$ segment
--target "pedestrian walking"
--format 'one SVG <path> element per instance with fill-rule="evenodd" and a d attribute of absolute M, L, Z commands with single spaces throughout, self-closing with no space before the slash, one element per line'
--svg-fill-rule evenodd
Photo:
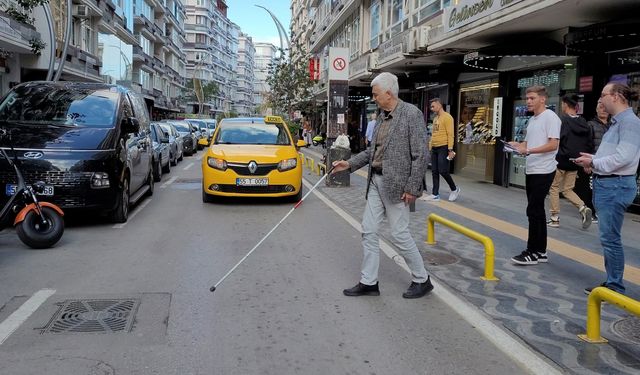
<path fill-rule="evenodd" d="M 312 127 L 310 122 L 307 117 L 303 122 L 303 132 L 304 140 L 307 145 L 311 145 L 312 143 Z"/>
<path fill-rule="evenodd" d="M 393 242 L 400 252 L 412 274 L 412 282 L 407 291 L 403 294 L 403 298 L 419 298 L 434 289 L 417 246 L 409 231 L 409 206 L 422 192 L 422 181 L 426 166 L 426 128 L 422 112 L 412 104 L 406 103 L 398 98 L 398 80 L 395 75 L 385 72 L 377 76 L 371 83 L 373 99 L 384 112 L 374 133 L 371 147 L 345 161 L 335 161 L 333 173 L 345 170 L 353 172 L 365 165 L 369 164 L 367 187 L 365 196 L 366 204 L 362 222 L 362 234 L 363 256 L 360 281 L 353 287 L 342 291 L 348 296 L 379 295 L 378 271 L 379 267 L 379 228 L 385 216 L 390 224 Z"/>
<path fill-rule="evenodd" d="M 432 195 L 426 198 L 427 200 L 440 201 L 439 187 L 440 183 L 440 176 L 442 176 L 449 186 L 450 190 L 449 201 L 456 201 L 460 193 L 460 188 L 456 186 L 449 172 L 450 167 L 449 162 L 455 157 L 455 153 L 453 149 L 454 139 L 454 121 L 452 116 L 445 111 L 439 98 L 435 98 L 431 100 L 430 108 L 436 115 L 433 121 L 432 135 L 429 144 L 429 150 L 431 150 L 431 163 L 433 184 Z"/>
<path fill-rule="evenodd" d="M 524 142 L 508 142 L 512 147 L 516 149 L 519 154 L 526 156 L 525 184 L 528 204 L 526 210 L 529 225 L 527 247 L 522 253 L 511 258 L 514 263 L 521 265 L 534 265 L 548 261 L 547 248 L 547 228 L 545 208 L 544 202 L 554 178 L 557 162 L 555 158 L 559 143 L 561 120 L 554 112 L 546 108 L 546 102 L 548 98 L 546 87 L 538 85 L 527 88 L 526 93 L 526 108 L 534 114 L 529 121 Z"/>
<path fill-rule="evenodd" d="M 371 147 L 371 144 L 373 136 L 377 122 L 377 116 L 375 112 L 370 114 L 370 120 L 367 124 L 366 133 L 367 147 Z"/>
<path fill-rule="evenodd" d="M 584 167 L 586 171 L 593 173 L 594 204 L 599 216 L 599 238 L 603 249 L 604 261 L 607 278 L 605 282 L 600 285 L 620 293 L 625 293 L 623 278 L 625 264 L 621 233 L 625 212 L 634 199 L 637 191 L 636 175 L 640 158 L 640 120 L 634 113 L 630 105 L 630 101 L 638 100 L 639 96 L 637 92 L 633 91 L 626 85 L 618 83 L 609 83 L 603 88 L 599 101 L 607 112 L 612 115 L 611 125 L 604 135 L 595 156 L 584 152 L 574 162 L 580 166 Z M 585 293 L 589 294 L 594 287 L 585 288 Z"/>
<path fill-rule="evenodd" d="M 598 102 L 596 109 L 596 116 L 587 123 L 593 128 L 594 153 L 597 152 L 603 136 L 610 126 L 610 120 L 611 116 L 607 113 L 602 103 Z M 589 188 L 585 190 L 585 193 L 583 199 L 587 205 L 592 211 L 592 224 L 598 224 L 599 222 L 597 211 L 593 203 L 593 175 L 585 172 L 583 168 L 578 171 L 579 178 L 583 174 L 589 177 Z"/>
<path fill-rule="evenodd" d="M 574 191 L 579 167 L 571 160 L 580 156 L 580 152 L 593 153 L 593 130 L 584 118 L 577 114 L 578 96 L 574 94 L 567 94 L 562 97 L 561 102 L 562 111 L 559 146 L 556 157 L 557 167 L 549 193 L 550 199 L 550 218 L 547 223 L 549 227 L 559 228 L 560 224 L 559 214 L 560 210 L 560 193 L 579 210 L 583 229 L 587 229 L 592 223 L 592 211 Z"/>

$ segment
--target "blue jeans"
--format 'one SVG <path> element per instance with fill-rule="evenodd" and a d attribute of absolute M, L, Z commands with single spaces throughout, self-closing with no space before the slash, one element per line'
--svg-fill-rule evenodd
<path fill-rule="evenodd" d="M 374 285 L 378 282 L 379 254 L 380 249 L 378 232 L 380 224 L 386 216 L 391 228 L 392 243 L 400 250 L 400 254 L 404 259 L 411 272 L 413 282 L 424 283 L 427 279 L 427 272 L 424 266 L 424 262 L 415 242 L 409 230 L 409 206 L 403 202 L 393 203 L 388 200 L 383 192 L 383 180 L 381 175 L 373 175 L 362 222 L 362 232 L 363 258 L 360 283 L 367 285 Z"/>
<path fill-rule="evenodd" d="M 598 213 L 599 223 L 599 238 L 602 246 L 607 276 L 606 287 L 623 294 L 625 289 L 623 282 L 624 265 L 624 254 L 621 237 L 621 231 L 626 210 L 635 198 L 637 188 L 635 176 L 625 176 L 623 177 L 601 178 L 594 178 L 593 185 L 594 205 Z"/>

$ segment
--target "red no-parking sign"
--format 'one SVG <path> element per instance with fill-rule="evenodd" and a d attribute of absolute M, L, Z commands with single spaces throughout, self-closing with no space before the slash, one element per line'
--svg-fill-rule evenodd
<path fill-rule="evenodd" d="M 349 71 L 349 49 L 343 48 L 331 47 L 329 51 L 329 80 L 349 80 Z"/>

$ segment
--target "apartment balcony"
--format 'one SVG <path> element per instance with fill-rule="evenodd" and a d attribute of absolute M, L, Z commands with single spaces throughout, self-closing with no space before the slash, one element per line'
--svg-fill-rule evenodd
<path fill-rule="evenodd" d="M 27 54 L 31 54 L 31 48 L 29 42 L 32 39 L 41 39 L 41 35 L 36 31 L 34 27 L 18 22 L 13 19 L 8 17 L 4 12 L 0 11 L 0 48 L 10 52 L 22 53 Z"/>

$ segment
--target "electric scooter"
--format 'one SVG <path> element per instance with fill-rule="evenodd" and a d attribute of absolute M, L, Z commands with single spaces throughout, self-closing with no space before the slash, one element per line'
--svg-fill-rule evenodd
<path fill-rule="evenodd" d="M 0 154 L 14 170 L 17 177 L 17 184 L 6 184 L 5 191 L 10 197 L 0 212 L 0 230 L 9 227 L 12 222 L 21 241 L 28 246 L 36 249 L 49 248 L 58 242 L 64 231 L 63 211 L 57 205 L 39 200 L 37 195 L 45 192 L 46 186 L 44 182 L 39 181 L 31 185 L 26 184 L 25 180 L 18 166 L 18 160 L 12 145 L 10 136 L 5 129 L 0 129 L 0 139 L 8 136 L 11 150 L 14 154 L 14 160 L 12 160 L 4 149 L 0 147 Z"/>

